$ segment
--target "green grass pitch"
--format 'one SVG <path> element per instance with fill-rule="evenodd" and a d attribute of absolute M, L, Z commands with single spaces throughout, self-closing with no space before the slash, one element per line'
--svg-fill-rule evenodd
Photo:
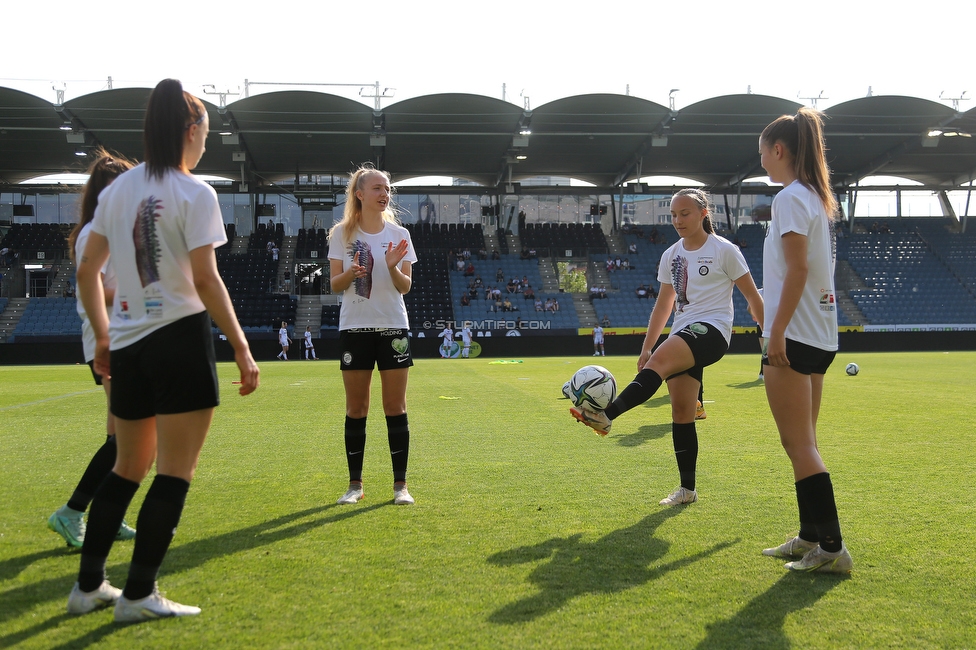
<path fill-rule="evenodd" d="M 104 399 L 85 366 L 0 367 L 0 647 L 312 648 L 976 648 L 976 570 L 972 557 L 976 512 L 976 432 L 971 415 L 976 353 L 840 354 L 828 374 L 819 429 L 820 449 L 832 474 L 843 531 L 856 565 L 851 577 L 786 574 L 781 560 L 760 556 L 761 548 L 783 542 L 797 527 L 792 474 L 767 408 L 756 356 L 729 356 L 705 372 L 706 421 L 699 423 L 698 504 L 668 510 L 656 504 L 677 485 L 666 390 L 616 421 L 611 435 L 601 439 L 571 419 L 560 389 L 566 378 L 593 358 L 525 358 L 522 363 L 493 364 L 491 359 L 419 360 L 409 376 L 408 407 L 412 437 L 409 479 L 416 506 L 392 506 L 392 479 L 377 375 L 368 427 L 364 501 L 355 506 L 335 506 L 347 483 L 342 434 L 344 399 L 337 361 L 263 363 L 259 392 L 244 399 L 235 394 L 233 365 L 220 364 L 223 405 L 218 409 L 176 538 L 161 572 L 160 586 L 171 599 L 203 607 L 201 616 L 117 627 L 108 610 L 71 618 L 64 607 L 78 568 L 78 555 L 46 528 L 46 517 L 69 496 L 103 433 Z M 116 543 L 108 563 L 109 578 L 123 585 L 132 543 Z M 600 358 L 623 386 L 634 374 L 636 357 Z M 145 482 L 129 511 L 132 524 L 149 482 Z M 861 365 L 857 378 L 843 374 L 850 360 Z"/>

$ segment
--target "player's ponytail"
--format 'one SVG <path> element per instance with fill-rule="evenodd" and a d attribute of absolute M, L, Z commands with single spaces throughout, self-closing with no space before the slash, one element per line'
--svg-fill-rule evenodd
<path fill-rule="evenodd" d="M 166 79 L 158 83 L 149 97 L 144 124 L 144 153 L 147 170 L 150 177 L 162 178 L 169 169 L 181 169 L 183 163 L 184 133 L 189 126 L 195 123 L 200 123 L 206 111 L 201 101 L 183 90 L 180 80 Z"/>
<path fill-rule="evenodd" d="M 828 219 L 833 219 L 838 211 L 838 206 L 830 185 L 830 173 L 825 154 L 826 149 L 823 131 L 823 114 L 813 109 L 803 107 L 793 116 L 784 115 L 772 122 L 763 132 L 760 139 L 764 145 L 771 146 L 779 141 L 793 157 L 794 173 L 797 180 L 817 194 L 824 206 Z"/>

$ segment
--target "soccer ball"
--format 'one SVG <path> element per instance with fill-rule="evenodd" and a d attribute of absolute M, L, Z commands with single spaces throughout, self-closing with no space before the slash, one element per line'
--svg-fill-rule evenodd
<path fill-rule="evenodd" d="M 850 376 L 854 376 L 858 374 L 859 370 L 859 366 L 855 363 L 851 363 L 847 364 L 846 369 L 845 367 L 846 374 Z"/>
<path fill-rule="evenodd" d="M 571 380 L 564 383 L 562 390 L 563 395 L 569 400 L 574 401 L 573 395 L 571 391 Z"/>
<path fill-rule="evenodd" d="M 604 366 L 590 365 L 580 369 L 574 374 L 569 383 L 570 399 L 576 407 L 585 407 L 595 410 L 603 410 L 613 401 L 616 395 L 616 384 L 613 375 Z"/>

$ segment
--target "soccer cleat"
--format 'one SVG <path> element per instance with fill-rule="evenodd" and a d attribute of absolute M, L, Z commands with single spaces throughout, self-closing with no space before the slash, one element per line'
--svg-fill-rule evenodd
<path fill-rule="evenodd" d="M 798 536 L 795 536 L 777 547 L 763 549 L 762 555 L 781 558 L 800 558 L 809 551 L 818 546 L 817 542 L 811 542 L 803 539 Z"/>
<path fill-rule="evenodd" d="M 115 539 L 118 541 L 126 541 L 134 539 L 136 535 L 136 530 L 127 524 L 127 522 L 123 519 Z"/>
<path fill-rule="evenodd" d="M 67 607 L 67 613 L 76 615 L 85 614 L 114 604 L 120 598 L 122 591 L 114 587 L 106 580 L 95 590 L 91 592 L 84 592 L 80 590 L 79 583 L 75 583 L 68 600 Z"/>
<path fill-rule="evenodd" d="M 48 527 L 53 531 L 62 536 L 70 547 L 80 548 L 83 544 L 86 530 L 86 525 L 84 519 L 84 512 L 76 511 L 64 505 L 49 517 L 48 522 Z"/>
<path fill-rule="evenodd" d="M 849 574 L 853 566 L 853 561 L 845 545 L 842 544 L 841 550 L 833 553 L 826 552 L 818 545 L 806 553 L 801 559 L 786 563 L 785 568 L 794 571 L 836 573 Z"/>
<path fill-rule="evenodd" d="M 667 497 L 659 502 L 659 505 L 670 506 L 674 506 L 693 503 L 697 501 L 697 492 L 694 490 L 689 490 L 680 486 Z"/>
<path fill-rule="evenodd" d="M 394 505 L 411 505 L 415 503 L 414 498 L 409 493 L 406 484 L 402 484 L 398 489 L 395 486 L 394 495 Z"/>
<path fill-rule="evenodd" d="M 341 497 L 337 500 L 337 504 L 344 504 L 342 505 L 354 504 L 363 499 L 365 495 L 361 484 L 357 486 L 350 486 L 349 490 Z"/>
<path fill-rule="evenodd" d="M 695 420 L 703 420 L 707 419 L 707 415 L 702 403 L 703 402 L 697 401 Z"/>
<path fill-rule="evenodd" d="M 140 599 L 130 600 L 121 594 L 115 605 L 114 618 L 115 622 L 137 622 L 161 618 L 189 616 L 197 615 L 202 611 L 199 607 L 183 605 L 164 598 L 159 592 L 156 585 L 151 595 Z"/>
<path fill-rule="evenodd" d="M 584 407 L 576 408 L 570 408 L 570 412 L 577 421 L 588 426 L 601 436 L 605 436 L 609 433 L 612 423 L 602 411 L 593 411 Z"/>

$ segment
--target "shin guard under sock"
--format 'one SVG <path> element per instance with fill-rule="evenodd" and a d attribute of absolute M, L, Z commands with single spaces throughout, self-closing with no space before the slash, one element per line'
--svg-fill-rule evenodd
<path fill-rule="evenodd" d="M 799 497 L 804 501 L 809 509 L 812 521 L 816 528 L 820 545 L 823 550 L 829 552 L 836 552 L 842 549 L 842 539 L 831 480 L 828 473 L 824 472 L 803 479 L 796 484 Z"/>
<path fill-rule="evenodd" d="M 190 483 L 182 478 L 164 475 L 157 475 L 149 489 L 138 516 L 136 540 L 124 594 L 127 599 L 133 600 L 146 597 L 152 593 L 159 569 L 174 536 L 179 523 Z"/>
<path fill-rule="evenodd" d="M 106 560 L 132 498 L 139 487 L 138 483 L 123 478 L 110 471 L 96 491 L 91 504 L 84 543 L 82 548 L 81 565 L 78 578 L 79 587 L 82 591 L 89 592 L 97 589 L 104 579 L 104 571 Z"/>
<path fill-rule="evenodd" d="M 407 413 L 399 415 L 386 417 L 388 432 L 388 438 L 393 470 L 394 482 L 405 482 L 409 451 L 409 430 Z"/>
<path fill-rule="evenodd" d="M 684 424 L 672 423 L 672 433 L 673 443 L 679 474 L 681 487 L 694 491 L 696 484 L 696 469 L 698 450 L 698 442 L 695 422 Z"/>
<path fill-rule="evenodd" d="M 71 497 L 67 503 L 68 507 L 80 512 L 84 512 L 90 504 L 97 489 L 105 478 L 113 470 L 117 453 L 115 435 L 108 437 L 105 443 L 96 451 Z"/>
<path fill-rule="evenodd" d="M 662 384 L 663 380 L 655 371 L 648 369 L 643 369 L 632 381 L 603 412 L 611 421 L 623 413 L 645 402 L 653 396 Z"/>
<path fill-rule="evenodd" d="M 345 445 L 350 481 L 362 481 L 363 458 L 366 439 L 366 418 L 352 418 L 346 415 L 344 428 L 345 434 Z"/>

